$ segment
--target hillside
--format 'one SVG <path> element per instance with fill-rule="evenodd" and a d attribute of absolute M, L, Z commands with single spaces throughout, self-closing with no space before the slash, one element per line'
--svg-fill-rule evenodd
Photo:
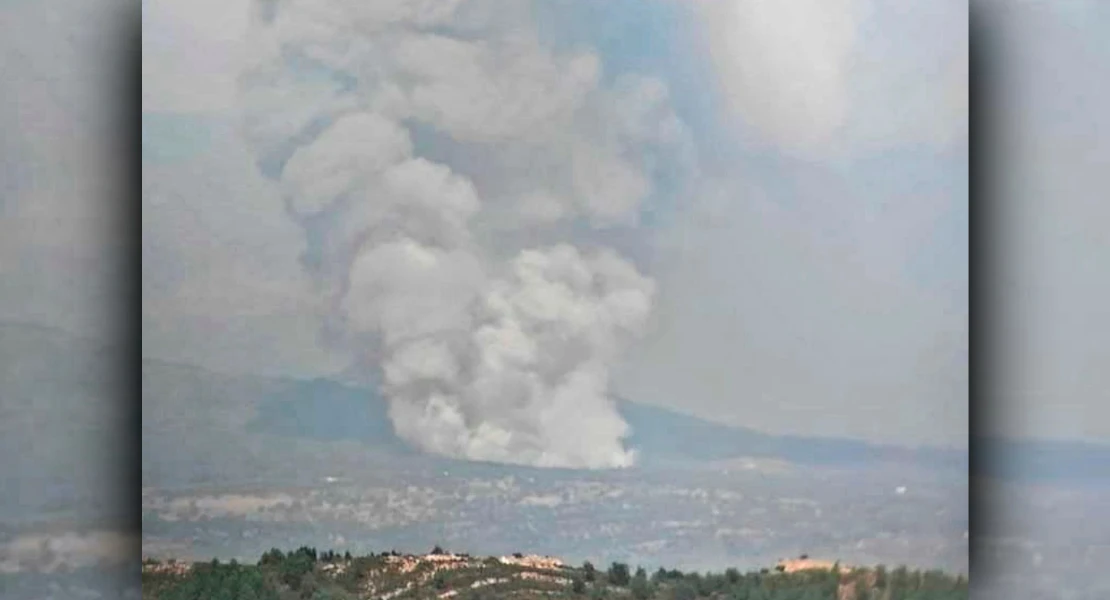
<path fill-rule="evenodd" d="M 785 561 L 775 568 L 743 574 L 733 568 L 721 573 L 686 573 L 662 568 L 652 574 L 615 562 L 605 570 L 596 570 L 589 562 L 574 567 L 554 558 L 520 554 L 482 558 L 445 552 L 438 548 L 426 555 L 403 555 L 393 552 L 357 557 L 303 547 L 291 553 L 269 550 L 255 565 L 213 561 L 202 563 L 143 561 L 142 596 L 151 600 L 241 599 L 246 600 L 338 600 L 367 599 L 440 600 L 450 598 L 470 600 L 561 598 L 628 598 L 632 600 L 814 600 L 828 598 L 843 600 L 952 600 L 969 598 L 968 580 L 935 571 L 923 572 L 899 568 L 895 570 L 851 568 L 833 563 Z"/>
<path fill-rule="evenodd" d="M 967 470 L 966 452 L 931 448 L 916 449 L 875 445 L 853 440 L 765 434 L 751 429 L 720 424 L 668 409 L 618 398 L 617 409 L 630 426 L 632 433 L 627 443 L 638 452 L 642 466 L 650 467 L 665 464 L 705 463 L 741 457 L 775 459 L 804 465 L 852 467 L 894 462 L 910 464 L 929 469 Z M 409 454 L 413 451 L 394 434 L 389 421 L 387 403 L 374 389 L 347 385 L 324 379 L 292 381 L 261 399 L 256 417 L 248 426 L 249 431 L 325 441 L 356 441 L 399 454 Z"/>

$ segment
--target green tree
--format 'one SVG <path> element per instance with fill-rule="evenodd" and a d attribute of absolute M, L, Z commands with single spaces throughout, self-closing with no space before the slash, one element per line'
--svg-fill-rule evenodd
<path fill-rule="evenodd" d="M 714 590 L 716 586 L 712 576 L 710 575 L 703 576 L 699 573 L 691 573 L 687 578 L 693 585 L 697 595 L 703 597 L 708 597 Z"/>
<path fill-rule="evenodd" d="M 881 565 L 876 566 L 874 570 L 875 578 L 874 587 L 880 590 L 886 590 L 888 583 L 887 571 L 885 566 L 880 564 Z"/>
<path fill-rule="evenodd" d="M 652 594 L 651 584 L 648 581 L 646 573 L 643 568 L 638 568 L 635 574 L 631 580 L 630 590 L 635 600 L 647 600 Z"/>
<path fill-rule="evenodd" d="M 302 578 L 313 570 L 314 566 L 314 562 L 308 552 L 298 552 L 288 555 L 278 566 L 281 582 L 294 589 L 299 589 L 299 585 Z"/>
<path fill-rule="evenodd" d="M 905 566 L 899 566 L 891 571 L 889 578 L 889 584 L 890 594 L 892 598 L 901 598 L 911 590 L 910 582 L 911 578 Z"/>
<path fill-rule="evenodd" d="M 725 577 L 727 582 L 731 585 L 735 585 L 739 583 L 741 579 L 741 575 L 736 568 L 728 568 L 725 572 Z"/>
<path fill-rule="evenodd" d="M 711 595 L 718 592 L 723 592 L 727 586 L 727 580 L 724 575 L 713 573 L 706 575 L 703 579 L 703 588 L 707 590 L 706 595 Z"/>
<path fill-rule="evenodd" d="M 629 572 L 629 568 L 627 564 L 617 562 L 613 562 L 608 572 L 608 579 L 610 584 L 621 587 L 627 586 L 630 582 L 631 577 Z"/>
<path fill-rule="evenodd" d="M 587 561 L 583 564 L 584 577 L 587 582 L 594 582 L 596 579 L 596 570 L 594 566 L 591 562 Z"/>
<path fill-rule="evenodd" d="M 586 585 L 584 581 L 581 577 L 576 576 L 572 580 L 571 585 L 571 589 L 574 594 L 579 595 L 586 593 Z"/>

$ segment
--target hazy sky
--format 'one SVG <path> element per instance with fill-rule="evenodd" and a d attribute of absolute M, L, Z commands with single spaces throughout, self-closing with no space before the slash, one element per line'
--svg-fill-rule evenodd
<path fill-rule="evenodd" d="M 105 142 L 117 119 L 107 102 L 111 93 L 101 82 L 116 80 L 115 67 L 106 57 L 119 55 L 118 36 L 104 35 L 120 31 L 121 2 L 110 2 L 96 8 L 84 3 L 69 2 L 47 8 L 32 2 L 8 2 L 0 6 L 0 72 L 7 90 L 0 102 L 0 318 L 47 323 L 87 335 L 102 335 L 116 327 L 106 317 L 114 313 L 106 302 L 117 279 L 112 271 L 121 261 L 106 259 L 119 250 L 111 227 L 119 212 L 105 210 L 103 200 L 117 193 L 119 181 Z"/>
<path fill-rule="evenodd" d="M 1110 205 L 1106 204 L 1109 175 L 1106 167 L 1110 154 L 1104 141 L 1110 132 L 1110 82 L 1098 75 L 1110 68 L 1110 7 L 1103 2 L 995 3 L 986 15 L 995 24 L 1004 55 L 998 62 L 999 159 L 1008 164 L 999 180 L 998 242 L 1004 265 L 998 278 L 1000 305 L 1000 423 L 1001 430 L 1018 434 L 1106 441 L 1110 438 L 1110 405 L 1107 401 L 1110 338 L 1104 325 L 1110 317 L 1110 240 L 1104 224 L 1110 222 Z"/>
<path fill-rule="evenodd" d="M 569 78 L 567 57 L 585 54 L 598 62 L 600 90 L 619 88 L 622 75 L 648 76 L 661 83 L 688 147 L 681 168 L 654 171 L 639 206 L 639 226 L 589 235 L 615 241 L 657 285 L 650 331 L 617 366 L 612 387 L 626 397 L 771 431 L 850 436 L 913 443 L 965 444 L 967 431 L 967 18 L 965 2 L 889 3 L 815 0 L 797 3 L 539 2 L 499 13 L 497 27 L 536 41 L 555 66 L 534 77 Z M 251 8 L 243 2 L 152 0 L 143 3 L 144 353 L 228 370 L 308 376 L 342 369 L 351 358 L 319 343 L 319 329 L 327 311 L 298 260 L 310 243 L 284 210 L 277 185 L 260 172 L 242 134 L 241 118 L 247 107 L 240 71 L 253 57 Z M 471 111 L 452 118 L 451 107 L 420 107 L 413 120 L 431 132 L 416 139 L 416 150 L 470 176 L 481 194 L 507 193 L 528 171 L 505 175 L 504 160 L 486 165 L 482 154 L 451 151 L 449 138 L 495 136 L 501 124 Z M 598 181 L 615 195 L 629 189 L 627 180 Z M 451 129 L 444 143 L 434 133 Z"/>

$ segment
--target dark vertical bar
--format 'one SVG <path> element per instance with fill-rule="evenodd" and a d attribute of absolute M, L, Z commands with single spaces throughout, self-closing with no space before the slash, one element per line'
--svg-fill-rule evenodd
<path fill-rule="evenodd" d="M 117 211 L 113 219 L 117 243 L 119 267 L 116 271 L 118 279 L 113 285 L 117 302 L 111 314 L 118 347 L 118 375 L 115 379 L 118 417 L 115 421 L 117 430 L 112 432 L 116 446 L 109 451 L 117 459 L 113 480 L 113 499 L 120 519 L 119 528 L 135 541 L 135 563 L 139 562 L 141 527 L 141 353 L 142 343 L 141 320 L 141 100 L 142 83 L 141 13 L 134 9 L 120 11 L 121 18 L 114 32 L 120 42 L 114 49 L 116 56 L 106 57 L 114 66 L 115 80 L 106 82 L 106 89 L 96 91 L 105 95 L 105 106 L 114 107 L 113 121 L 115 136 L 105 141 L 105 150 L 114 153 L 117 198 L 105 199 L 104 206 Z M 132 580 L 121 582 L 121 588 L 139 587 L 138 572 Z"/>
<path fill-rule="evenodd" d="M 995 191 L 1000 164 L 995 160 L 998 118 L 997 91 L 1001 67 L 994 11 L 989 2 L 980 1 L 970 4 L 969 103 L 969 284 L 971 325 L 969 331 L 970 388 L 969 393 L 969 478 L 969 562 L 973 578 L 978 584 L 990 579 L 994 570 L 984 547 L 983 538 L 998 530 L 999 523 L 998 498 L 992 497 L 992 489 L 987 482 L 996 458 L 995 444 L 987 434 L 990 424 L 998 421 L 999 403 L 996 381 L 999 371 L 997 345 L 998 310 L 1001 299 L 998 294 L 1000 227 L 999 205 Z"/>

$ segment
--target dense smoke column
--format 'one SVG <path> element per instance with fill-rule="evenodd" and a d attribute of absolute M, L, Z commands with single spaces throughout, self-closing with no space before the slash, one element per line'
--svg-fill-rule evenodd
<path fill-rule="evenodd" d="M 579 250 L 570 240 L 531 248 L 494 249 L 480 242 L 473 222 L 494 213 L 499 228 L 553 226 L 560 220 L 583 218 L 596 224 L 634 220 L 639 200 L 650 191 L 649 179 L 621 149 L 674 132 L 673 118 L 654 131 L 644 127 L 666 99 L 655 82 L 626 81 L 615 95 L 596 90 L 599 66 L 591 54 L 557 58 L 515 33 L 490 42 L 446 35 L 453 27 L 473 30 L 491 10 L 481 4 L 290 1 L 271 6 L 258 18 L 255 59 L 242 78 L 244 134 L 256 150 L 261 171 L 279 183 L 290 216 L 303 225 L 311 247 L 305 262 L 334 308 L 333 318 L 356 339 L 374 338 L 373 354 L 396 433 L 417 447 L 446 456 L 553 467 L 604 468 L 632 466 L 635 456 L 622 445 L 628 429 L 608 396 L 610 367 L 646 324 L 655 292 L 653 282 L 610 249 Z M 496 159 L 481 187 L 495 191 L 495 202 L 482 197 L 473 179 L 417 154 L 410 124 L 424 123 L 463 145 L 480 147 Z M 538 155 L 555 175 L 533 191 L 521 191 L 522 174 L 506 156 Z M 629 107 L 600 140 L 584 140 L 566 132 L 590 129 L 621 101 Z M 436 64 L 453 56 L 467 66 L 453 69 Z M 454 94 L 469 95 L 462 104 L 449 103 Z"/>
<path fill-rule="evenodd" d="M 550 248 L 524 250 L 504 270 L 504 276 L 490 281 L 472 307 L 468 330 L 421 338 L 400 346 L 384 363 L 385 389 L 394 401 L 390 412 L 400 434 L 431 450 L 448 455 L 533 465 L 596 468 L 632 465 L 634 458 L 620 443 L 627 429 L 608 401 L 608 372 L 625 339 L 641 327 L 650 310 L 653 284 L 610 251 L 584 256 L 571 246 L 561 245 Z"/>

